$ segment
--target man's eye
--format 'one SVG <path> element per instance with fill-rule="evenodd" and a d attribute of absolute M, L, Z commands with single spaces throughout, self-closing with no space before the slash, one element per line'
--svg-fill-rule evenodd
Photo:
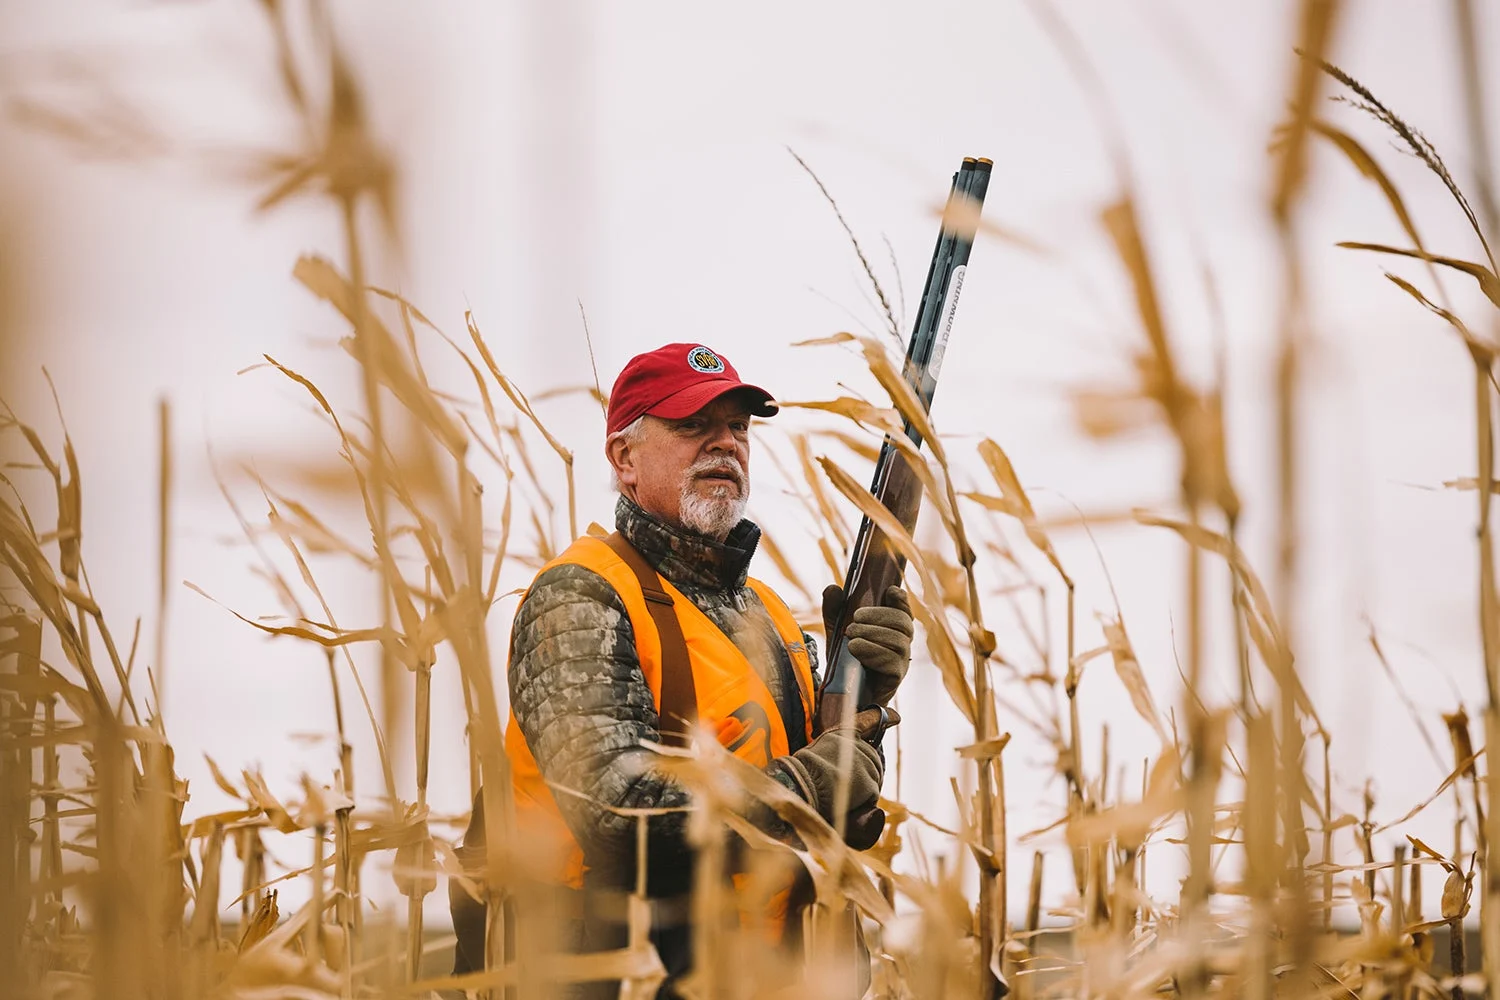
<path fill-rule="evenodd" d="M 749 429 L 749 421 L 732 421 L 730 424 L 732 431 L 738 434 L 747 434 Z"/>

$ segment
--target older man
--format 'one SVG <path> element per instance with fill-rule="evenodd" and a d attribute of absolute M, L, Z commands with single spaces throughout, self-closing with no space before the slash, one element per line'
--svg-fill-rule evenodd
<path fill-rule="evenodd" d="M 844 818 L 853 846 L 870 847 L 884 818 L 874 808 L 884 774 L 882 754 L 849 730 L 816 731 L 816 645 L 770 588 L 746 575 L 761 531 L 743 516 L 748 498 L 751 418 L 776 414 L 770 393 L 741 381 L 727 358 L 701 345 L 679 342 L 636 357 L 627 364 L 610 393 L 605 450 L 619 493 L 615 535 L 582 537 L 535 578 L 514 619 L 509 675 L 512 715 L 506 743 L 512 764 L 518 828 L 525 839 L 551 845 L 539 874 L 544 880 L 590 895 L 567 945 L 583 952 L 622 946 L 622 933 L 593 901 L 637 882 L 638 810 L 651 810 L 644 854 L 648 894 L 656 901 L 653 940 L 673 977 L 685 972 L 691 955 L 684 902 L 693 885 L 694 862 L 686 831 L 692 794 L 661 771 L 657 755 L 641 744 L 682 740 L 693 724 L 716 734 L 721 744 L 801 796 L 831 824 Z M 893 587 L 881 607 L 860 609 L 848 631 L 850 652 L 864 664 L 876 702 L 888 703 L 908 666 L 913 623 L 904 594 Z M 834 815 L 840 759 L 853 761 L 847 818 Z M 460 927 L 459 970 L 479 965 L 479 941 Z M 471 828 L 464 847 L 473 850 L 483 833 Z M 833 585 L 824 606 L 842 598 Z"/>

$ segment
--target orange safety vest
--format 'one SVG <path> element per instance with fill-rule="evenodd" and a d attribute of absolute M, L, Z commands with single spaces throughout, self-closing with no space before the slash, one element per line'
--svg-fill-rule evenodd
<path fill-rule="evenodd" d="M 671 598 L 686 642 L 696 691 L 699 723 L 715 732 L 720 743 L 741 759 L 761 768 L 790 751 L 785 725 L 770 690 L 742 651 L 700 610 L 664 577 L 660 584 Z M 540 874 L 545 881 L 581 888 L 586 867 L 581 848 L 565 821 L 512 712 L 506 732 L 506 749 L 511 764 L 517 832 L 532 849 L 548 847 L 548 871 Z M 542 570 L 561 564 L 576 564 L 601 575 L 621 596 L 634 632 L 640 668 L 660 711 L 662 688 L 660 639 L 637 578 L 629 566 L 600 538 L 584 535 Z M 752 578 L 746 582 L 761 599 L 787 649 L 802 698 L 806 731 L 803 739 L 811 741 L 814 714 L 811 664 L 800 627 L 786 605 L 763 583 Z M 764 739 L 754 730 L 764 726 Z"/>

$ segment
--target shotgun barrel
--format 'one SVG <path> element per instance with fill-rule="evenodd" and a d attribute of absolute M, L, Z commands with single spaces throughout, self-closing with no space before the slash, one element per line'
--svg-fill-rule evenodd
<path fill-rule="evenodd" d="M 965 158 L 952 183 L 905 361 L 904 375 L 924 409 L 931 406 L 991 173 L 990 159 Z M 852 725 L 856 710 L 866 706 L 862 667 L 848 651 L 843 637 L 855 609 L 879 603 L 888 586 L 901 583 L 905 560 L 882 531 L 867 517 L 862 520 L 844 582 L 845 602 L 826 640 L 828 666 L 820 695 L 818 718 L 821 730 Z M 922 497 L 922 485 L 903 454 L 888 437 L 877 460 L 871 491 L 909 533 L 914 530 Z M 922 444 L 920 431 L 907 419 L 903 430 L 914 446 Z M 884 726 L 866 737 L 878 746 Z"/>

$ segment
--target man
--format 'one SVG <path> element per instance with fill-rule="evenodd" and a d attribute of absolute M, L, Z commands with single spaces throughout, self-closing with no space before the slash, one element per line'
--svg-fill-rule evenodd
<path fill-rule="evenodd" d="M 513 629 L 509 675 L 512 715 L 507 737 L 520 835 L 556 848 L 540 866 L 541 879 L 582 893 L 581 916 L 563 943 L 576 951 L 597 951 L 624 946 L 623 929 L 603 899 L 637 884 L 638 811 L 650 809 L 644 854 L 647 892 L 654 902 L 653 942 L 674 979 L 687 970 L 691 955 L 685 901 L 692 887 L 694 861 L 687 834 L 692 795 L 661 771 L 659 756 L 642 744 L 681 741 L 694 721 L 806 801 L 831 824 L 845 819 L 850 845 L 867 849 L 878 835 L 883 816 L 874 808 L 885 769 L 881 752 L 848 729 L 816 733 L 816 645 L 770 588 L 746 576 L 761 530 L 742 516 L 749 497 L 750 420 L 777 413 L 769 392 L 742 382 L 726 358 L 701 345 L 678 343 L 638 356 L 625 365 L 609 398 L 605 451 L 619 491 L 615 536 L 581 538 L 537 576 L 518 610 Z M 908 668 L 913 622 L 904 592 L 893 586 L 880 607 L 859 609 L 847 633 L 850 652 L 865 666 L 872 699 L 882 707 L 888 703 Z M 459 934 L 458 971 L 481 966 L 482 939 L 473 933 L 472 900 L 450 890 Z M 839 761 L 852 760 L 846 818 L 834 814 Z M 475 853 L 482 842 L 482 816 L 476 815 L 463 849 Z M 843 594 L 836 584 L 824 594 L 825 620 L 835 614 Z"/>

